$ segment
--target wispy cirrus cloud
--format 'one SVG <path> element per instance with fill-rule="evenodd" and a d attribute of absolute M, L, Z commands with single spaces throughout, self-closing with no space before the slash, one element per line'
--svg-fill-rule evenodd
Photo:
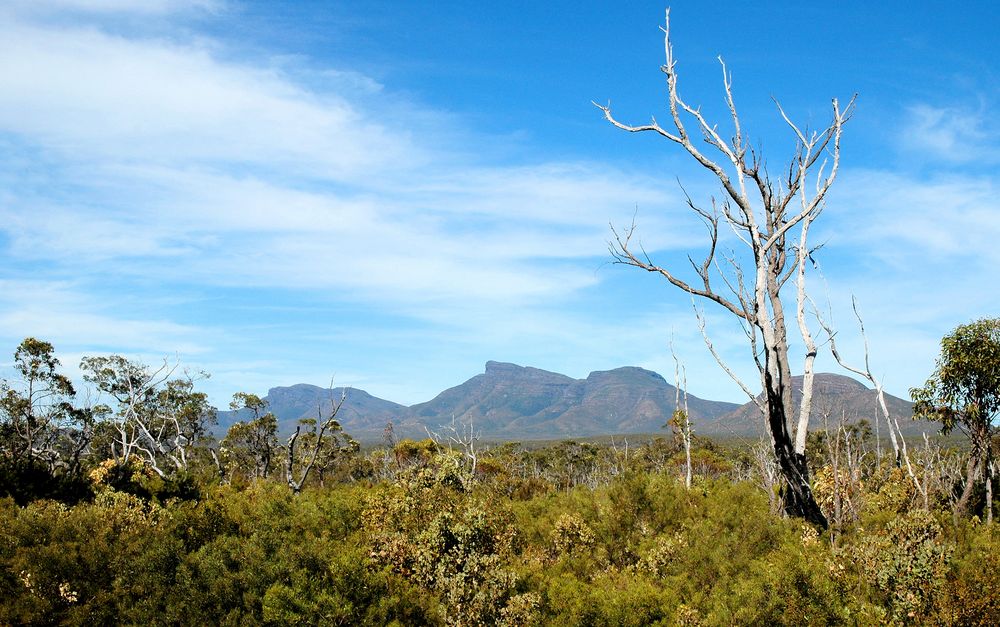
<path fill-rule="evenodd" d="M 11 339 L 32 336 L 43 338 L 69 350 L 88 344 L 99 348 L 163 356 L 179 352 L 192 356 L 206 352 L 210 332 L 194 325 L 177 323 L 165 317 L 122 315 L 118 310 L 123 303 L 115 303 L 88 295 L 82 286 L 71 281 L 20 279 L 2 279 L 0 283 L 0 328 L 4 329 L 4 336 Z"/>
<path fill-rule="evenodd" d="M 316 92 L 281 71 L 216 59 L 216 43 L 130 39 L 93 29 L 16 22 L 0 28 L 0 130 L 41 151 L 63 186 L 73 184 L 79 195 L 60 200 L 23 193 L 0 206 L 13 252 L 23 257 L 87 267 L 93 272 L 128 275 L 143 274 L 210 284 L 342 288 L 361 297 L 384 301 L 485 299 L 513 304 L 540 297 L 556 298 L 595 283 L 591 263 L 573 265 L 573 261 L 602 255 L 609 219 L 624 219 L 632 202 L 656 209 L 671 198 L 652 180 L 587 163 L 543 163 L 525 166 L 490 166 L 488 153 L 477 163 L 461 163 L 463 150 L 416 132 L 435 116 L 452 125 L 445 115 L 393 103 L 396 96 L 368 88 L 355 91 L 358 80 L 334 81 L 333 91 Z M 683 229 L 667 229 L 661 217 L 647 219 L 645 235 L 652 249 L 676 243 Z"/>
<path fill-rule="evenodd" d="M 994 126 L 985 108 L 981 106 L 972 107 L 959 105 L 946 107 L 938 107 L 925 104 L 916 104 L 908 107 L 899 133 L 901 149 L 911 157 L 924 161 L 963 164 L 975 162 L 996 163 L 998 158 L 992 142 L 1000 133 L 1000 129 Z"/>
<path fill-rule="evenodd" d="M 421 157 L 403 129 L 390 130 L 350 104 L 351 94 L 313 93 L 290 80 L 277 70 L 224 61 L 214 57 L 213 42 L 202 40 L 181 43 L 156 39 L 132 39 L 85 27 L 52 26 L 14 21 L 0 25 L 0 128 L 46 148 L 65 159 L 172 164 L 206 164 L 290 168 L 298 176 L 317 176 L 329 180 L 363 180 L 371 170 L 390 171 L 400 164 L 411 165 Z"/>
<path fill-rule="evenodd" d="M 989 174 L 941 172 L 928 175 L 876 170 L 855 170 L 845 173 L 843 183 L 834 195 L 833 222 L 825 227 L 838 231 L 826 235 L 844 244 L 867 247 L 871 258 L 895 265 L 921 264 L 960 272 L 961 262 L 975 266 L 993 266 L 1000 261 L 1000 251 L 991 244 L 1000 238 L 1000 179 Z"/>
<path fill-rule="evenodd" d="M 225 5 L 224 0 L 9 0 L 7 9 L 28 14 L 47 14 L 66 11 L 99 14 L 119 14 L 158 15 L 189 11 L 218 11 Z"/>
<path fill-rule="evenodd" d="M 524 338 L 530 315 L 597 285 L 610 221 L 624 222 L 641 203 L 645 241 L 652 250 L 678 246 L 692 228 L 663 217 L 659 210 L 675 199 L 653 179 L 598 163 L 569 161 L 504 164 L 493 159 L 480 132 L 462 129 L 461 118 L 417 105 L 351 68 L 328 68 L 323 86 L 317 88 L 315 68 L 300 68 L 289 58 L 241 60 L 220 41 L 187 35 L 146 37 L 103 28 L 96 17 L 84 24 L 38 19 L 25 10 L 0 23 L 0 141 L 4 142 L 0 227 L 7 267 L 2 277 L 33 293 L 22 302 L 6 301 L 0 314 L 8 344 L 27 334 L 46 336 L 78 353 L 93 347 L 137 353 L 178 351 L 232 373 L 245 371 L 221 354 L 248 350 L 249 341 L 220 337 L 220 327 L 282 345 L 284 351 L 325 323 L 379 335 L 355 316 L 390 314 L 418 328 L 401 332 L 417 345 L 445 329 L 453 345 L 482 335 L 465 323 L 488 316 L 490 333 L 496 338 Z M 321 298 L 334 310 L 346 307 L 363 313 L 297 326 L 245 308 L 239 320 L 222 318 L 209 294 L 217 290 L 283 290 L 291 297 Z M 265 359 L 257 346 L 244 361 L 294 371 L 287 358 Z M 190 301 L 156 308 L 136 304 L 173 293 L 183 293 Z M 161 4 L 158 13 L 189 9 L 201 3 Z M 332 348 L 306 359 L 349 359 Z M 118 12 L 141 11 L 131 3 Z"/>

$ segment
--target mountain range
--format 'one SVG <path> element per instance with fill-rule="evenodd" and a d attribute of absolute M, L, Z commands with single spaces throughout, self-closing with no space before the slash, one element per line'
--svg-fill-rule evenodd
<path fill-rule="evenodd" d="M 483 373 L 444 391 L 429 401 L 408 406 L 378 398 L 356 388 L 323 388 L 306 384 L 272 388 L 265 397 L 282 433 L 290 433 L 299 419 L 329 414 L 334 403 L 347 394 L 337 418 L 346 431 L 359 440 L 379 440 L 387 423 L 392 422 L 395 434 L 402 437 L 425 437 L 427 430 L 436 431 L 451 423 L 472 424 L 477 432 L 488 439 L 554 439 L 616 434 L 659 433 L 676 408 L 677 389 L 657 373 L 634 366 L 593 372 L 584 379 L 515 364 L 488 361 Z M 814 429 L 840 421 L 873 420 L 876 410 L 876 391 L 847 376 L 819 372 L 815 379 L 811 424 Z M 688 410 L 696 435 L 758 437 L 764 425 L 753 401 L 742 405 L 721 401 L 707 400 L 688 394 Z M 931 432 L 935 426 L 911 421 L 912 403 L 887 394 L 886 400 L 891 413 L 899 419 L 905 433 Z M 223 434 L 232 423 L 247 417 L 239 412 L 219 412 L 219 429 Z M 801 397 L 801 377 L 794 377 L 793 401 L 797 407 Z"/>

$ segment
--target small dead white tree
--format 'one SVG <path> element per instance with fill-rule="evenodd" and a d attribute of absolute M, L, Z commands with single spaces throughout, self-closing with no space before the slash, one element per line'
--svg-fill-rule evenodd
<path fill-rule="evenodd" d="M 465 488 L 469 490 L 475 480 L 480 454 L 476 448 L 481 438 L 480 433 L 475 430 L 474 423 L 471 419 L 467 421 L 460 421 L 453 415 L 450 423 L 439 427 L 445 432 L 445 438 L 425 427 L 425 431 L 430 439 L 441 448 L 447 447 L 451 451 L 457 448 L 464 462 L 463 467 L 462 480 Z"/>
<path fill-rule="evenodd" d="M 687 206 L 705 222 L 709 236 L 708 252 L 701 264 L 691 260 L 697 281 L 687 281 L 674 271 L 655 264 L 642 247 L 632 241 L 635 223 L 623 232 L 614 230 L 611 252 L 617 262 L 659 274 L 681 290 L 721 306 L 739 320 L 748 338 L 752 356 L 760 375 L 763 393 L 760 399 L 741 381 L 741 387 L 761 410 L 784 483 L 784 503 L 788 513 L 825 527 L 827 523 L 812 494 L 804 452 L 810 407 L 813 364 L 817 351 L 805 321 L 805 273 L 812 250 L 808 243 L 808 230 L 824 209 L 824 200 L 839 170 L 841 130 L 853 111 L 853 98 L 843 110 L 835 98 L 832 102 L 832 120 L 824 130 L 810 133 L 793 123 L 778 104 L 779 113 L 794 135 L 797 146 L 784 176 L 772 180 L 761 156 L 744 135 L 733 97 L 731 77 L 721 59 L 725 97 L 733 128 L 730 139 L 724 139 L 717 126 L 706 119 L 699 108 L 688 104 L 678 92 L 678 76 L 670 39 L 669 10 L 663 27 L 666 61 L 662 68 L 667 80 L 670 126 L 663 126 L 654 119 L 648 124 L 635 126 L 618 121 L 607 106 L 596 104 L 610 123 L 627 132 L 652 132 L 678 145 L 718 180 L 724 192 L 721 202 L 713 198 L 708 209 L 687 198 Z M 790 283 L 796 287 L 797 318 L 806 349 L 802 364 L 805 373 L 802 398 L 794 442 L 789 424 L 793 416 L 791 367 L 783 288 Z M 742 255 L 717 255 L 721 224 L 733 232 L 742 244 Z M 725 285 L 720 291 L 712 279 Z"/>
<path fill-rule="evenodd" d="M 686 458 L 685 485 L 686 489 L 690 489 L 692 480 L 692 463 L 691 459 L 692 427 L 688 405 L 686 370 L 681 364 L 674 349 L 672 338 L 670 348 L 675 364 L 675 410 L 668 424 L 678 430 L 684 446 Z"/>
<path fill-rule="evenodd" d="M 317 413 L 321 418 L 317 420 L 309 418 L 300 420 L 287 442 L 285 462 L 286 482 L 294 494 L 299 494 L 313 469 L 323 448 L 330 445 L 329 439 L 336 439 L 343 430 L 336 418 L 347 397 L 348 389 L 344 387 L 339 400 L 334 401 L 331 396 L 329 416 L 323 418 L 323 406 L 317 407 Z M 299 448 L 300 438 L 303 434 L 311 436 L 304 447 Z M 331 383 L 330 391 L 334 390 Z M 305 426 L 306 432 L 302 433 Z"/>

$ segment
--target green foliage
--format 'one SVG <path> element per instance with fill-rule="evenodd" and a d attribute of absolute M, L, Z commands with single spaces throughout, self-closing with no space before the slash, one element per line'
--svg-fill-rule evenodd
<path fill-rule="evenodd" d="M 266 479 L 274 469 L 279 448 L 277 436 L 277 419 L 272 412 L 266 412 L 267 402 L 255 395 L 240 392 L 235 394 L 229 408 L 234 411 L 247 410 L 253 415 L 250 420 L 233 423 L 220 445 L 220 452 L 229 480 L 250 481 L 256 479 Z"/>
<path fill-rule="evenodd" d="M 588 552 L 593 549 L 595 542 L 594 533 L 587 523 L 577 514 L 567 514 L 560 515 L 556 521 L 551 536 L 551 549 L 554 556 L 570 555 L 576 553 Z"/>
<path fill-rule="evenodd" d="M 131 488 L 160 478 L 139 463 L 127 469 L 109 464 L 94 468 L 95 499 L 72 506 L 42 499 L 21 507 L 10 499 L 0 501 L 0 523 L 6 531 L 0 546 L 0 624 L 381 624 L 632 625 L 949 623 L 994 625 L 1000 609 L 1000 537 L 994 527 L 980 524 L 949 528 L 950 517 L 914 509 L 911 500 L 875 494 L 869 502 L 893 504 L 887 511 L 865 510 L 860 526 L 847 529 L 835 549 L 812 528 L 771 514 L 767 497 L 751 484 L 701 480 L 690 491 L 672 474 L 631 472 L 595 489 L 552 490 L 523 501 L 501 496 L 489 486 L 462 482 L 460 461 L 441 452 L 392 483 L 339 485 L 292 494 L 282 483 L 258 480 L 245 485 L 201 486 L 197 501 L 169 498 Z M 886 477 L 879 492 L 893 485 Z M 131 491 L 114 489 L 120 481 Z"/>
<path fill-rule="evenodd" d="M 908 622 L 924 619 L 930 615 L 935 601 L 942 591 L 953 546 L 943 538 L 943 528 L 932 513 L 914 510 L 892 518 L 885 527 L 865 536 L 854 548 L 853 555 L 863 576 L 882 596 L 882 604 L 895 622 Z"/>
<path fill-rule="evenodd" d="M 679 605 L 674 592 L 651 578 L 615 570 L 599 572 L 589 581 L 583 581 L 567 573 L 557 573 L 543 581 L 543 605 L 547 619 L 545 623 L 551 625 L 594 625 L 615 626 L 670 625 Z"/>
<path fill-rule="evenodd" d="M 14 353 L 14 370 L 21 376 L 19 381 L 0 380 L 0 495 L 11 495 L 23 504 L 34 498 L 45 497 L 74 502 L 88 496 L 81 474 L 81 457 L 90 439 L 95 416 L 94 410 L 77 408 L 72 404 L 76 393 L 70 380 L 57 370 L 61 363 L 54 357 L 54 347 L 49 343 L 29 337 L 22 341 Z"/>
<path fill-rule="evenodd" d="M 173 501 L 162 506 L 126 493 L 106 489 L 91 503 L 70 507 L 42 500 L 21 509 L 9 500 L 0 502 L 0 522 L 10 534 L 0 547 L 0 624 L 55 623 L 80 624 L 210 624 L 249 625 L 266 623 L 349 624 L 434 623 L 434 609 L 414 586 L 394 575 L 368 568 L 358 533 L 360 493 L 347 488 L 327 493 L 306 493 L 294 498 L 284 486 L 260 483 L 242 491 L 218 487 L 199 502 Z"/>
<path fill-rule="evenodd" d="M 425 466 L 430 463 L 434 456 L 439 450 L 438 444 L 429 438 L 419 441 L 415 441 L 411 439 L 404 439 L 398 442 L 393 448 L 393 457 L 397 466 L 401 468 L 405 466 Z"/>
<path fill-rule="evenodd" d="M 996 526 L 970 525 L 960 530 L 961 541 L 957 544 L 947 577 L 945 598 L 941 600 L 940 607 L 935 617 L 940 623 L 962 625 L 1000 625 L 1000 530 Z"/>
<path fill-rule="evenodd" d="M 294 460 L 293 471 L 299 473 L 303 467 L 311 461 L 312 465 L 311 472 L 314 473 L 316 482 L 323 487 L 330 479 L 345 478 L 353 478 L 354 467 L 351 463 L 360 451 L 360 445 L 344 431 L 340 423 L 335 420 L 329 420 L 326 429 L 315 429 L 306 431 L 298 440 L 297 447 L 301 455 Z"/>
<path fill-rule="evenodd" d="M 952 333 L 942 339 L 940 356 L 934 373 L 922 388 L 915 388 L 910 391 L 915 403 L 914 416 L 941 422 L 945 434 L 960 423 L 974 431 L 988 428 L 1000 409 L 1000 319 L 982 319 L 975 322 L 957 327 Z"/>
<path fill-rule="evenodd" d="M 515 600 L 516 574 L 506 565 L 513 553 L 516 531 L 510 515 L 497 502 L 465 496 L 460 464 L 455 455 L 441 453 L 425 466 L 391 486 L 382 487 L 372 494 L 363 513 L 363 523 L 370 539 L 372 563 L 416 582 L 439 599 L 441 613 L 449 624 L 492 624 L 521 615 L 530 610 L 531 603 L 524 597 Z"/>
<path fill-rule="evenodd" d="M 691 453 L 695 480 L 687 490 L 678 472 L 686 462 L 681 443 L 664 437 L 636 446 L 569 441 L 529 449 L 512 443 L 473 453 L 448 450 L 432 440 L 395 442 L 360 457 L 358 447 L 332 418 L 299 431 L 294 452 L 277 441 L 277 421 L 258 396 L 237 393 L 231 407 L 250 412 L 222 441 L 215 466 L 208 431 L 215 414 L 190 379 L 176 379 L 116 356 L 84 360 L 88 378 L 119 403 L 117 407 L 74 408 L 71 386 L 59 375 L 50 344 L 28 338 L 15 356 L 21 381 L 5 382 L 0 410 L 0 482 L 9 498 L 0 498 L 0 624 L 452 625 L 995 624 L 1000 620 L 1000 538 L 995 526 L 945 515 L 964 467 L 963 453 L 927 446 L 911 458 L 928 496 L 916 490 L 905 469 L 874 457 L 866 424 L 850 425 L 809 437 L 816 494 L 827 510 L 850 503 L 851 514 L 824 535 L 774 514 L 758 458 L 696 437 Z M 953 425 L 996 409 L 981 396 L 954 406 Z M 129 428 L 152 427 L 170 437 L 128 440 Z"/>
<path fill-rule="evenodd" d="M 911 389 L 911 395 L 915 402 L 913 417 L 941 421 L 943 433 L 948 433 L 960 425 L 968 434 L 971 445 L 971 452 L 962 494 L 956 505 L 956 515 L 969 509 L 970 498 L 985 478 L 987 519 L 992 519 L 993 505 L 991 501 L 994 473 L 992 440 L 996 429 L 993 423 L 1000 411 L 1000 319 L 982 319 L 975 322 L 957 327 L 952 333 L 941 340 L 941 352 L 935 371 L 922 388 Z"/>

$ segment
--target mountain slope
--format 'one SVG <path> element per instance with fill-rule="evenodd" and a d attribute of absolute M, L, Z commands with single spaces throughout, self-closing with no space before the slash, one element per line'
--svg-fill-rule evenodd
<path fill-rule="evenodd" d="M 647 433 L 659 431 L 675 410 L 676 389 L 656 373 L 632 366 L 608 371 L 592 372 L 586 379 L 578 380 L 556 373 L 504 363 L 488 362 L 484 373 L 442 393 L 431 401 L 411 407 L 409 423 L 430 426 L 448 423 L 453 417 L 460 422 L 471 422 L 485 435 L 496 437 L 571 437 L 617 433 Z M 735 409 L 738 405 L 689 397 L 689 408 L 693 421 L 710 420 Z"/>
<path fill-rule="evenodd" d="M 285 434 L 293 431 L 298 420 L 305 418 L 315 418 L 328 416 L 334 404 L 340 400 L 345 388 L 324 388 L 307 384 L 298 384 L 293 386 L 271 388 L 264 398 L 268 403 L 268 408 L 278 419 L 279 433 Z M 362 390 L 354 388 L 346 388 L 346 398 L 336 418 L 348 433 L 381 431 L 388 422 L 406 415 L 408 410 L 405 406 L 373 396 Z M 249 412 L 219 411 L 219 430 L 223 435 L 233 423 L 250 418 Z"/>
<path fill-rule="evenodd" d="M 348 433 L 366 440 L 379 440 L 386 424 L 391 421 L 399 437 L 424 437 L 427 430 L 438 431 L 453 420 L 472 425 L 482 436 L 498 439 L 550 439 L 612 434 L 660 432 L 675 409 L 677 389 L 657 373 L 633 366 L 593 372 L 583 380 L 539 369 L 492 361 L 486 363 L 484 372 L 438 394 L 434 399 L 408 407 L 372 396 L 363 390 L 350 388 L 338 419 Z M 852 378 L 833 374 L 816 374 L 811 429 L 823 429 L 824 414 L 831 425 L 865 419 L 871 422 L 876 414 L 876 393 Z M 753 436 L 763 433 L 763 422 L 754 403 L 742 405 L 703 399 L 689 395 L 688 406 L 695 434 L 713 436 Z M 344 388 L 329 389 L 305 384 L 272 388 L 265 398 L 279 421 L 279 432 L 289 434 L 299 419 L 328 414 L 334 401 L 339 400 Z M 887 405 L 907 434 L 936 431 L 935 425 L 910 421 L 912 403 L 886 394 Z M 219 412 L 219 435 L 223 435 L 233 422 L 249 417 L 237 412 Z M 794 377 L 793 401 L 797 410 L 801 397 L 801 377 Z"/>
<path fill-rule="evenodd" d="M 812 408 L 810 414 L 810 430 L 824 429 L 824 419 L 833 427 L 841 422 L 850 423 L 865 419 L 874 424 L 877 416 L 880 422 L 882 435 L 886 435 L 884 422 L 878 409 L 876 391 L 851 377 L 828 373 L 817 373 L 814 380 Z M 741 434 L 763 433 L 763 420 L 755 403 L 749 402 L 718 420 L 719 431 Z M 905 435 L 917 435 L 923 431 L 932 432 L 937 429 L 929 423 L 911 420 L 913 403 L 887 393 L 885 398 L 890 414 L 898 420 Z M 802 376 L 793 376 L 793 405 L 796 418 L 801 402 Z"/>
<path fill-rule="evenodd" d="M 411 406 L 409 414 L 410 422 L 432 425 L 450 421 L 453 417 L 460 422 L 472 422 L 480 431 L 492 433 L 503 432 L 513 422 L 543 414 L 562 400 L 575 380 L 567 376 L 534 368 L 517 366 L 513 364 L 488 361 L 484 373 L 473 377 L 464 383 L 444 391 L 430 401 Z"/>

